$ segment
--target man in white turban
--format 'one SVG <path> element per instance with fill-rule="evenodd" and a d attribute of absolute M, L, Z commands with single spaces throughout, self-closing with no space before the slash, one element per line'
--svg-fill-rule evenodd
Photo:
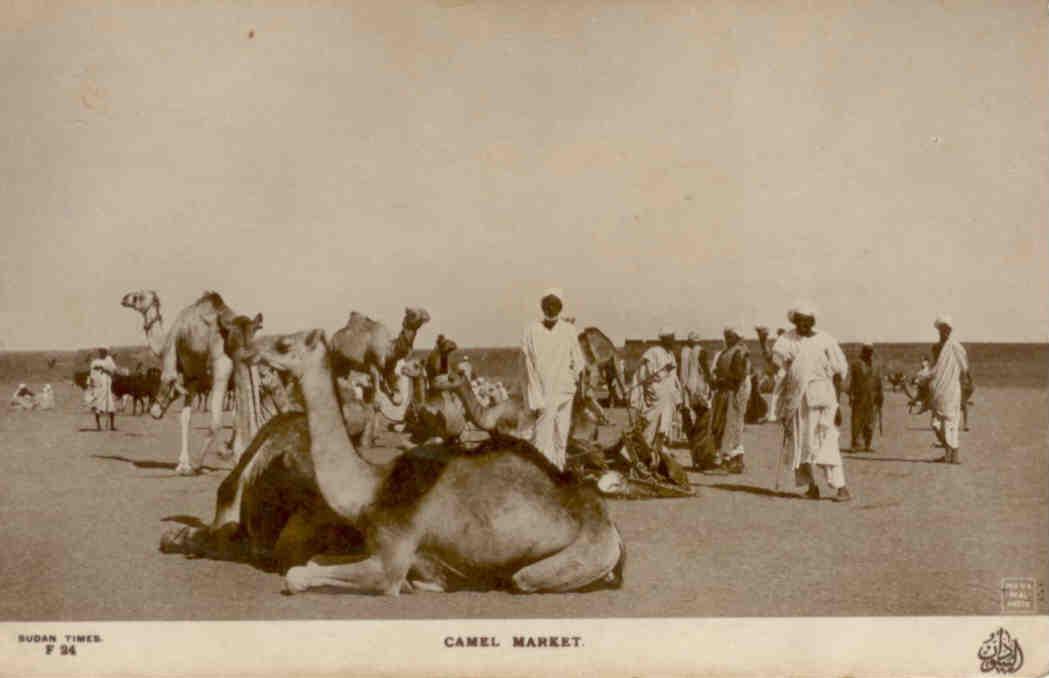
<path fill-rule="evenodd" d="M 962 384 L 970 379 L 968 358 L 964 347 L 952 336 L 953 322 L 949 316 L 940 315 L 933 324 L 939 333 L 940 341 L 933 350 L 937 360 L 924 378 L 929 387 L 934 430 L 939 441 L 945 448 L 945 455 L 936 461 L 956 464 L 960 463 L 958 430 L 961 419 L 962 397 Z"/>
<path fill-rule="evenodd" d="M 527 372 L 527 402 L 530 409 L 538 411 L 533 440 L 534 446 L 562 471 L 565 467 L 567 442 L 571 420 L 573 399 L 585 361 L 574 326 L 560 320 L 563 303 L 563 292 L 558 288 L 551 288 L 544 292 L 540 303 L 544 318 L 525 328 L 522 346 Z"/>
<path fill-rule="evenodd" d="M 810 302 L 797 303 L 788 313 L 788 318 L 796 327 L 778 338 L 772 348 L 772 356 L 776 366 L 784 369 L 786 374 L 777 404 L 785 435 L 780 471 L 777 476 L 778 490 L 783 469 L 793 473 L 795 486 L 808 485 L 807 497 L 819 499 L 819 490 L 814 474 L 814 467 L 822 468 L 829 486 L 836 491 L 835 501 L 848 501 L 851 497 L 847 488 L 839 446 L 838 417 L 838 402 L 843 382 L 848 372 L 847 360 L 836 340 L 828 334 L 815 329 L 816 310 Z"/>
<path fill-rule="evenodd" d="M 646 350 L 642 357 L 635 379 L 639 387 L 632 390 L 632 406 L 640 410 L 645 422 L 645 440 L 654 452 L 653 463 L 657 463 L 661 458 L 664 445 L 670 438 L 673 427 L 675 414 L 682 401 L 682 391 L 677 372 L 677 362 L 673 354 L 675 339 L 674 331 L 666 327 L 659 331 L 659 344 Z"/>

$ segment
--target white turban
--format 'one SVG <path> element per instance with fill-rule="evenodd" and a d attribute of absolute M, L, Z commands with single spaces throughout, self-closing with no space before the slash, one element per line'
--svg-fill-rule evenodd
<path fill-rule="evenodd" d="M 730 322 L 723 325 L 723 332 L 731 332 L 742 339 L 743 335 L 739 324 Z"/>
<path fill-rule="evenodd" d="M 934 323 L 934 327 L 938 329 L 943 326 L 953 328 L 953 322 L 951 316 L 944 314 L 940 314 L 936 319 Z"/>
<path fill-rule="evenodd" d="M 552 287 L 546 289 L 543 293 L 541 298 L 545 298 L 549 296 L 552 296 L 563 302 L 564 300 L 564 294 L 562 289 L 558 287 Z"/>
<path fill-rule="evenodd" d="M 808 301 L 800 301 L 793 306 L 787 313 L 787 319 L 793 323 L 795 315 L 800 315 L 815 318 L 817 314 L 817 311 L 814 304 Z"/>
<path fill-rule="evenodd" d="M 674 330 L 666 326 L 664 326 L 659 332 L 658 336 L 661 338 L 666 337 L 674 338 L 675 334 Z"/>

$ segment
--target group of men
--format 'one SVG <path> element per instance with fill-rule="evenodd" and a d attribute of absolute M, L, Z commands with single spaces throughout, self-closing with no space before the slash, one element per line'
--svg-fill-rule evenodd
<path fill-rule="evenodd" d="M 702 470 L 719 467 L 731 473 L 744 472 L 743 423 L 751 388 L 751 360 L 739 326 L 730 324 L 723 328 L 724 348 L 709 357 L 695 332 L 689 334 L 679 362 L 674 356 L 675 334 L 667 328 L 659 332 L 659 344 L 645 350 L 630 387 L 631 405 L 643 418 L 646 441 L 658 455 L 670 439 L 678 412 L 691 448 L 693 467 Z M 839 444 L 839 402 L 850 367 L 840 346 L 832 336 L 815 328 L 817 312 L 812 303 L 800 302 L 788 311 L 787 318 L 794 328 L 780 332 L 767 355 L 776 373 L 768 419 L 782 423 L 784 435 L 776 486 L 787 485 L 783 475 L 793 476 L 795 487 L 806 487 L 805 496 L 816 499 L 821 495 L 815 476 L 822 473 L 835 501 L 850 501 Z M 522 344 L 527 371 L 527 404 L 538 413 L 533 443 L 557 468 L 564 469 L 573 397 L 585 364 L 574 325 L 561 319 L 563 292 L 557 288 L 545 290 L 540 303 L 543 319 L 526 327 Z M 959 463 L 958 438 L 962 381 L 969 378 L 965 349 L 952 336 L 951 318 L 942 315 L 934 322 L 941 339 L 934 351 L 936 359 L 926 378 L 930 389 L 936 436 L 947 451 L 939 461 Z M 870 451 L 874 427 L 884 399 L 880 369 L 874 364 L 874 348 L 867 343 L 852 366 L 849 393 L 852 415 L 852 451 Z"/>

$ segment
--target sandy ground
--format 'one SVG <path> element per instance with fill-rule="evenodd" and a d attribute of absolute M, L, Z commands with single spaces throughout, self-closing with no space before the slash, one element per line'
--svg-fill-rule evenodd
<path fill-rule="evenodd" d="M 687 499 L 610 502 L 629 551 L 624 589 L 584 594 L 520 596 L 500 592 L 408 595 L 393 599 L 331 594 L 280 595 L 281 577 L 244 565 L 159 554 L 157 544 L 170 516 L 189 515 L 209 522 L 222 468 L 191 479 L 173 475 L 178 446 L 177 418 L 118 417 L 118 433 L 97 433 L 72 386 L 59 384 L 57 412 L 0 411 L 0 620 L 219 620 L 401 618 L 900 615 L 998 614 L 1003 577 L 1035 577 L 1044 584 L 1049 573 L 1049 392 L 1008 387 L 981 390 L 972 416 L 973 430 L 963 435 L 963 466 L 926 463 L 941 453 L 932 448 L 927 416 L 908 416 L 903 395 L 891 393 L 885 414 L 885 440 L 876 438 L 876 454 L 846 454 L 846 472 L 855 500 L 845 504 L 780 495 L 773 491 L 780 429 L 773 425 L 747 427 L 747 472 L 741 476 L 692 474 L 698 497 Z M 203 439 L 204 415 L 194 415 L 194 445 Z M 398 437 L 387 433 L 380 441 L 391 449 Z M 0 384 L 0 392 L 11 393 L 14 384 Z M 229 468 L 212 456 L 207 465 Z M 842 445 L 848 444 L 846 415 Z"/>

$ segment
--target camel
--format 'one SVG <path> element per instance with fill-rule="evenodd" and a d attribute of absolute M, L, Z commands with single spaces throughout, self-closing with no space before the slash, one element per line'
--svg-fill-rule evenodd
<path fill-rule="evenodd" d="M 218 489 L 214 517 L 208 525 L 189 525 L 166 532 L 161 539 L 160 550 L 165 553 L 181 553 L 188 556 L 253 563 L 265 569 L 284 573 L 292 566 L 305 564 L 309 557 L 318 553 L 335 552 L 346 553 L 352 545 L 360 546 L 360 533 L 343 523 L 326 505 L 317 488 L 309 455 L 309 432 L 306 415 L 301 408 L 297 411 L 283 411 L 270 418 L 260 429 Z M 224 349 L 233 362 L 235 370 L 254 369 L 274 377 L 277 373 L 260 365 L 248 365 L 246 352 L 258 328 L 255 321 L 239 315 L 230 324 L 224 338 Z M 345 429 L 354 445 L 359 445 L 373 422 L 375 408 L 358 400 L 346 398 L 349 386 L 339 383 Z M 287 403 L 302 397 L 296 388 L 286 397 L 283 382 L 278 387 L 267 377 L 281 401 Z"/>
<path fill-rule="evenodd" d="M 434 349 L 427 355 L 425 366 L 425 371 L 427 379 L 426 384 L 428 388 L 438 376 L 449 373 L 450 361 L 450 354 L 459 349 L 455 341 L 447 338 L 442 334 L 437 337 Z"/>
<path fill-rule="evenodd" d="M 446 388 L 442 389 L 441 384 L 447 386 L 446 375 L 436 375 L 431 382 L 429 378 L 429 364 L 424 368 L 416 362 L 405 366 L 404 374 L 412 379 L 412 404 L 407 413 L 405 424 L 413 442 L 419 443 L 432 442 L 441 442 L 457 444 L 466 429 L 466 416 L 464 408 L 460 400 Z"/>
<path fill-rule="evenodd" d="M 595 327 L 587 327 L 579 334 L 578 338 L 583 355 L 587 362 L 588 375 L 592 370 L 601 375 L 608 389 L 610 405 L 625 402 L 626 398 L 626 391 L 622 363 L 618 357 L 618 353 L 613 343 L 602 331 Z"/>
<path fill-rule="evenodd" d="M 222 332 L 236 315 L 216 292 L 206 292 L 195 302 L 180 312 L 169 330 L 165 331 L 159 297 L 155 291 L 144 290 L 125 294 L 120 305 L 137 311 L 143 318 L 143 328 L 150 350 L 162 363 L 161 384 L 149 414 L 159 420 L 174 400 L 182 394 L 184 403 L 180 416 L 181 444 L 176 473 L 180 475 L 198 474 L 222 426 L 222 401 L 233 372 L 233 363 L 224 351 Z M 212 382 L 210 392 L 210 424 L 204 444 L 196 460 L 192 462 L 189 453 L 189 432 L 192 413 L 192 388 L 209 374 Z M 250 417 L 239 415 L 258 399 L 254 397 L 239 401 L 232 440 L 228 443 L 233 455 L 238 458 L 259 427 L 256 408 Z"/>
<path fill-rule="evenodd" d="M 350 370 L 365 372 L 372 377 L 376 392 L 382 391 L 399 406 L 393 385 L 395 378 L 394 372 L 397 362 L 410 354 L 417 332 L 430 318 L 428 312 L 420 308 L 406 308 L 401 331 L 394 339 L 386 326 L 352 310 L 346 325 L 331 336 L 336 374 L 343 376 Z"/>
<path fill-rule="evenodd" d="M 509 588 L 517 592 L 562 592 L 621 585 L 625 552 L 622 540 L 595 486 L 575 483 L 552 467 L 535 448 L 525 442 L 492 439 L 466 454 L 442 445 L 423 446 L 401 455 L 390 467 L 377 467 L 361 457 L 346 432 L 340 411 L 328 341 L 322 329 L 256 341 L 256 359 L 294 375 L 305 399 L 314 477 L 325 503 L 345 522 L 366 534 L 366 554 L 362 556 L 313 557 L 305 566 L 291 567 L 285 575 L 285 592 L 298 593 L 315 588 L 334 588 L 352 592 L 398 596 L 402 591 Z"/>
<path fill-rule="evenodd" d="M 450 375 L 439 381 L 437 388 L 451 390 L 460 400 L 470 423 L 493 436 L 506 436 L 523 440 L 531 440 L 537 416 L 525 404 L 522 397 L 516 395 L 486 407 L 477 396 L 468 380 L 459 375 Z M 586 389 L 579 387 L 576 392 L 572 412 L 570 436 L 583 434 L 586 438 L 596 439 L 596 425 L 610 423 L 603 409 Z"/>

